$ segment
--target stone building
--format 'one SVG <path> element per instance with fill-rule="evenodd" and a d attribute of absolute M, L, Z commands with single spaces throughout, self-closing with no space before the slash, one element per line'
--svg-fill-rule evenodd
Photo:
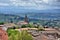
<path fill-rule="evenodd" d="M 16 24 L 20 27 L 23 25 L 25 25 L 29 24 L 29 21 L 27 15 L 25 15 L 24 20 L 25 21 L 20 21 Z"/>

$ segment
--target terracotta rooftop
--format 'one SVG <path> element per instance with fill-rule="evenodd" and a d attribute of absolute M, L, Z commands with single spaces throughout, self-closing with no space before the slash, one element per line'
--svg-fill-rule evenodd
<path fill-rule="evenodd" d="M 25 25 L 23 24 L 28 24 L 28 23 L 24 21 L 21 21 L 16 24 L 22 25 L 21 24 Z"/>
<path fill-rule="evenodd" d="M 6 27 L 10 27 L 17 26 L 13 23 L 8 23 L 3 25 Z"/>
<path fill-rule="evenodd" d="M 1 29 L 1 26 L 0 28 L 0 40 L 8 40 L 8 36 L 6 32 L 5 31 Z"/>

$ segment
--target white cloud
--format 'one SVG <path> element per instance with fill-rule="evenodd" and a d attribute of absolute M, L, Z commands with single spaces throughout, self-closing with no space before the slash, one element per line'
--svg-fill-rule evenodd
<path fill-rule="evenodd" d="M 25 8 L 26 9 L 36 9 L 41 10 L 50 9 L 54 9 L 59 8 L 54 6 L 53 8 L 52 5 L 58 5 L 54 3 L 54 0 L 27 0 L 29 1 L 25 0 L 11 0 L 9 1 L 13 4 L 11 5 L 17 6 L 21 6 Z M 47 6 L 47 4 L 48 4 L 48 5 Z"/>
<path fill-rule="evenodd" d="M 10 0 L 12 4 L 12 5 L 19 6 L 35 6 L 37 5 L 33 2 L 31 1 L 25 2 L 27 1 L 17 0 Z"/>
<path fill-rule="evenodd" d="M 60 5 L 60 4 L 54 3 L 56 1 L 52 0 L 9 0 L 9 3 L 0 3 L 0 6 L 10 6 L 21 7 L 21 6 L 25 8 L 23 9 L 34 9 L 41 10 L 50 9 L 54 9 L 55 7 L 55 9 L 59 8 L 58 5 Z M 57 8 L 56 6 L 57 4 Z M 52 6 L 53 6 L 53 7 L 52 8 Z"/>
<path fill-rule="evenodd" d="M 0 3 L 0 6 L 8 6 L 10 4 L 6 3 Z"/>
<path fill-rule="evenodd" d="M 50 1 L 48 0 L 43 0 L 43 2 L 48 3 Z"/>
<path fill-rule="evenodd" d="M 26 7 L 25 10 L 26 8 L 31 9 L 41 9 L 39 10 L 43 9 L 47 8 L 44 6 L 47 6 L 42 3 L 44 1 L 40 0 L 31 0 L 27 1 L 23 0 L 24 1 L 20 0 L 10 0 L 12 4 L 12 5 L 17 6 L 21 6 Z"/>

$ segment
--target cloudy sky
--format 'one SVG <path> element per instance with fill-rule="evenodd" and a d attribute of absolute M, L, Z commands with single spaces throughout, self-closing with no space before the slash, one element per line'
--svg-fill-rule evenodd
<path fill-rule="evenodd" d="M 0 12 L 1 12 L 5 11 L 3 12 L 8 11 L 13 11 L 11 12 L 16 11 L 17 11 L 17 12 L 22 10 L 26 11 L 31 10 L 29 11 L 34 10 L 51 10 L 56 9 L 60 9 L 60 0 L 0 0 Z"/>

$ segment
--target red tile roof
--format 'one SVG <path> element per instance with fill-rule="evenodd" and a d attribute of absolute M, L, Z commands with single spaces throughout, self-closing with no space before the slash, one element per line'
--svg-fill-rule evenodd
<path fill-rule="evenodd" d="M 7 31 L 2 30 L 0 26 L 0 40 L 8 40 L 8 36 L 6 32 Z"/>

